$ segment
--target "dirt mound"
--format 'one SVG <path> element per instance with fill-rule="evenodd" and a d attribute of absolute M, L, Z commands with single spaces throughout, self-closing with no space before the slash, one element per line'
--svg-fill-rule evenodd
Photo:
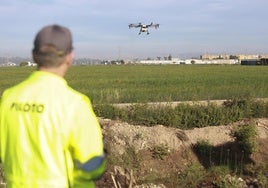
<path fill-rule="evenodd" d="M 108 170 L 102 180 L 97 182 L 98 187 L 115 187 L 115 182 L 120 182 L 119 187 L 129 187 L 131 183 L 131 187 L 173 187 L 172 182 L 166 182 L 167 175 L 168 176 L 175 173 L 180 174 L 188 165 L 198 161 L 198 158 L 192 150 L 192 145 L 202 140 L 207 140 L 211 145 L 216 146 L 226 143 L 231 143 L 235 140 L 232 134 L 235 127 L 249 123 L 247 120 L 234 123 L 229 125 L 219 126 L 213 126 L 201 128 L 197 128 L 190 130 L 182 130 L 174 128 L 166 127 L 162 125 L 158 125 L 150 127 L 138 125 L 131 125 L 127 123 L 119 121 L 115 121 L 100 118 L 99 120 L 102 126 L 105 141 L 108 153 L 114 159 L 118 160 L 118 165 L 114 166 L 108 166 Z M 268 146 L 265 145 L 268 139 L 268 118 L 263 119 L 256 119 L 254 122 L 258 132 L 259 150 L 252 156 L 252 160 L 257 163 L 261 161 L 268 161 Z M 126 169 L 123 163 L 130 163 L 123 158 L 126 152 L 133 152 L 134 158 L 130 161 L 135 164 L 134 169 L 139 169 L 138 172 L 132 172 L 132 169 Z M 157 185 L 151 184 L 141 185 L 135 180 L 142 181 L 146 176 L 146 179 L 155 179 L 149 176 L 161 176 L 162 174 L 164 180 Z"/>
<path fill-rule="evenodd" d="M 216 146 L 225 143 L 234 141 L 234 137 L 232 135 L 233 130 L 235 126 L 242 125 L 248 123 L 247 121 L 242 121 L 228 125 L 218 126 L 212 126 L 201 128 L 195 128 L 191 130 L 182 130 L 174 128 L 166 127 L 162 125 L 158 125 L 150 127 L 137 125 L 131 125 L 127 123 L 118 121 L 114 121 L 107 119 L 100 119 L 99 120 L 103 128 L 103 135 L 111 140 L 106 140 L 112 148 L 115 148 L 111 152 L 115 151 L 117 155 L 122 155 L 126 147 L 133 146 L 137 152 L 138 151 L 151 148 L 156 145 L 165 145 L 171 149 L 178 149 L 182 146 L 194 144 L 198 141 L 203 140 L 207 140 L 211 144 Z M 264 139 L 268 138 L 268 119 L 259 119 L 255 121 L 256 127 L 258 131 L 258 137 Z"/>

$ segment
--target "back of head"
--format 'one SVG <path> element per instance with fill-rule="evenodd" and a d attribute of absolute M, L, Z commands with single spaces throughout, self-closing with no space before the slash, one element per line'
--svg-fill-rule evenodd
<path fill-rule="evenodd" d="M 71 52 L 73 48 L 72 45 L 72 36 L 70 31 L 68 28 L 58 25 L 50 25 L 42 28 L 37 34 L 34 41 L 33 56 L 33 57 L 35 61 L 38 65 L 40 67 L 58 67 L 63 61 L 64 63 L 65 56 Z"/>

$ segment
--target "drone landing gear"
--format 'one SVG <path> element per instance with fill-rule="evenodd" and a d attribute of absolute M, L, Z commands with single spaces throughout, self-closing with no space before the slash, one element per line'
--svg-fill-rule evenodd
<path fill-rule="evenodd" d="M 141 31 L 137 34 L 139 35 L 143 32 L 146 32 L 147 35 L 151 34 L 147 31 Z"/>

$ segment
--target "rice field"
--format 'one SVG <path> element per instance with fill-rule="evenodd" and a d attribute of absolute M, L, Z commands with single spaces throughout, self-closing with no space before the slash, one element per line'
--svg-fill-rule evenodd
<path fill-rule="evenodd" d="M 230 65 L 111 65 L 107 66 L 101 65 L 93 65 L 89 66 L 72 66 L 65 77 L 71 87 L 89 96 L 94 104 L 112 103 L 125 103 L 148 102 L 161 102 L 178 101 L 201 100 L 214 100 L 227 99 L 244 96 L 250 96 L 256 98 L 268 98 L 268 66 L 252 66 Z M 0 70 L 0 92 L 9 87 L 23 80 L 32 72 L 37 68 L 33 67 L 2 67 Z"/>

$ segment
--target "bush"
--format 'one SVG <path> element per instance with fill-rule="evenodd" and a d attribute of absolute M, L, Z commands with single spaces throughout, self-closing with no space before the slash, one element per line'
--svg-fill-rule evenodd
<path fill-rule="evenodd" d="M 207 140 L 202 140 L 198 141 L 194 146 L 194 149 L 199 153 L 202 155 L 208 155 L 210 152 L 211 154 L 212 146 Z"/>
<path fill-rule="evenodd" d="M 242 149 L 245 153 L 245 154 L 249 154 L 249 155 L 255 152 L 257 148 L 257 144 L 256 140 L 257 132 L 256 128 L 252 123 L 250 124 L 244 125 L 240 127 L 236 128 L 236 129 L 234 132 L 234 136 L 236 139 L 236 140 Z"/>
<path fill-rule="evenodd" d="M 138 104 L 132 105 L 126 108 L 119 108 L 108 104 L 95 106 L 95 111 L 98 116 L 113 119 L 119 119 L 125 121 L 129 123 L 142 125 L 151 126 L 159 124 L 178 128 L 183 129 L 191 129 L 197 127 L 201 127 L 223 125 L 240 120 L 245 118 L 249 118 L 254 117 L 254 118 L 267 117 L 268 113 L 268 102 L 260 102 L 249 99 L 249 101 L 243 99 L 239 99 L 230 100 L 226 102 L 221 106 L 210 104 L 206 106 L 199 105 L 195 105 L 179 104 L 174 108 L 168 105 L 164 106 L 159 105 L 153 106 L 146 104 Z"/>

